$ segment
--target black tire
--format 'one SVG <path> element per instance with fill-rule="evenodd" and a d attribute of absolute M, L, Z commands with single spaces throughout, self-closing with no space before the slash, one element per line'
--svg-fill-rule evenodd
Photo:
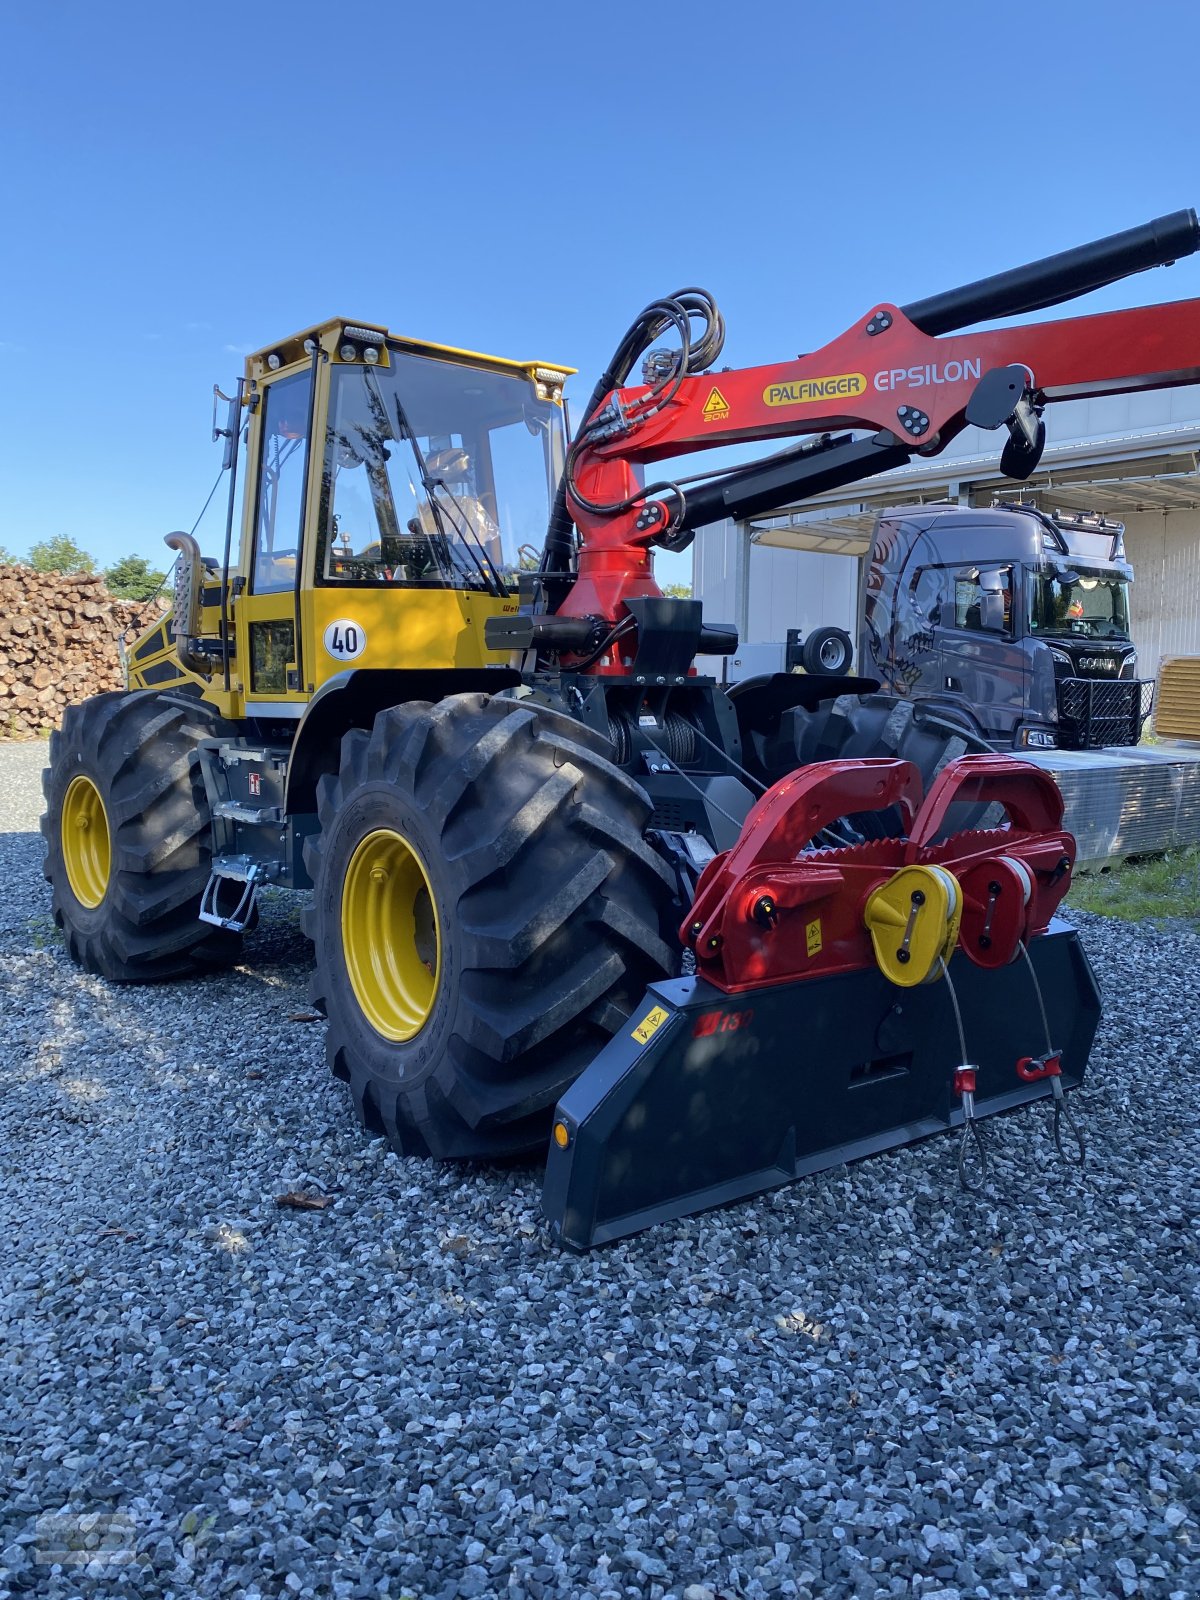
<path fill-rule="evenodd" d="M 912 761 L 921 772 L 925 793 L 946 763 L 968 753 L 987 753 L 991 748 L 981 738 L 919 704 L 884 695 L 856 696 L 842 695 L 809 711 L 796 707 L 784 713 L 775 734 L 758 742 L 758 752 L 767 782 L 774 782 L 799 766 L 834 759 L 890 756 Z M 856 815 L 848 819 L 851 834 L 869 838 L 898 836 L 902 830 L 898 811 Z M 952 807 L 944 833 L 991 824 L 985 807 Z"/>
<path fill-rule="evenodd" d="M 853 643 L 848 633 L 840 628 L 828 626 L 817 629 L 805 639 L 801 652 L 802 664 L 806 672 L 812 675 L 837 676 L 844 675 L 849 671 L 853 658 Z"/>
<path fill-rule="evenodd" d="M 195 751 L 199 739 L 229 730 L 227 724 L 148 690 L 100 694 L 66 709 L 61 728 L 50 736 L 50 764 L 42 776 L 46 810 L 40 822 L 46 845 L 44 875 L 52 887 L 52 909 L 71 958 L 87 971 L 115 982 L 151 982 L 178 977 L 238 958 L 242 938 L 197 920 L 211 865 L 213 824 Z M 89 779 L 103 804 L 109 832 L 111 865 L 102 899 L 95 905 L 84 904 L 72 888 L 63 852 L 62 819 L 64 798 L 74 778 Z"/>
<path fill-rule="evenodd" d="M 567 716 L 513 699 L 472 694 L 449 697 L 435 705 L 408 704 L 382 712 L 371 729 L 344 736 L 339 775 L 322 779 L 318 789 L 319 833 L 305 847 L 315 894 L 303 922 L 317 953 L 312 996 L 328 1017 L 327 1054 L 333 1075 L 348 1083 L 362 1124 L 404 1153 L 446 1158 L 507 1157 L 544 1149 L 555 1101 L 617 1029 L 626 1024 L 647 983 L 677 968 L 678 951 L 662 937 L 671 916 L 672 874 L 642 836 L 652 808 L 644 790 L 613 765 L 608 741 Z M 413 1038 L 386 1038 L 366 1016 L 350 980 L 342 936 L 342 899 L 348 871 L 362 842 L 380 829 L 402 835 L 423 868 L 439 931 L 430 1010 Z"/>

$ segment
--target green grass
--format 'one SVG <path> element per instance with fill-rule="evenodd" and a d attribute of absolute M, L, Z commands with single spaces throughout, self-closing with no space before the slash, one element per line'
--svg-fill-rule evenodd
<path fill-rule="evenodd" d="M 1176 922 L 1183 919 L 1200 925 L 1200 848 L 1195 847 L 1134 863 L 1116 866 L 1108 872 L 1080 874 L 1073 883 L 1065 906 L 1127 921 Z"/>

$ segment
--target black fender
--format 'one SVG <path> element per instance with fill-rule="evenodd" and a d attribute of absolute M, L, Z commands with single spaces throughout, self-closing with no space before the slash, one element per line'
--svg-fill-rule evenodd
<path fill-rule="evenodd" d="M 846 694 L 864 696 L 876 692 L 880 687 L 878 679 L 850 675 L 842 676 L 778 673 L 749 678 L 729 687 L 726 692 L 734 706 L 743 739 L 751 732 L 767 733 L 776 728 L 784 712 L 796 706 L 813 711 L 821 702 Z"/>
<path fill-rule="evenodd" d="M 289 761 L 284 807 L 287 815 L 316 812 L 316 785 L 323 774 L 337 771 L 341 738 L 352 728 L 369 729 L 381 710 L 413 700 L 436 701 L 453 694 L 479 692 L 495 694 L 522 684 L 521 674 L 507 667 L 426 669 L 348 669 L 327 680 L 308 703 L 298 725 Z"/>

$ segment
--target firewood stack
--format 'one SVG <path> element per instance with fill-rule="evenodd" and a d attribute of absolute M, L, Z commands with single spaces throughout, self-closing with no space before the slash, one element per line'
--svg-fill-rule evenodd
<path fill-rule="evenodd" d="M 119 639 L 128 647 L 167 608 L 165 597 L 139 603 L 112 597 L 100 576 L 45 574 L 20 566 L 0 566 L 0 739 L 40 737 L 59 724 L 66 705 L 102 691 L 124 687 Z"/>

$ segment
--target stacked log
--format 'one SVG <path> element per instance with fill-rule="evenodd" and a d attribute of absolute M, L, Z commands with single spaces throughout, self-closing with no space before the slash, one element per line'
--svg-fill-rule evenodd
<path fill-rule="evenodd" d="M 105 690 L 125 687 L 120 643 L 127 647 L 167 609 L 163 598 L 137 603 L 112 596 L 100 576 L 36 572 L 23 566 L 0 567 L 0 739 L 43 737 L 60 723 L 66 705 Z"/>

